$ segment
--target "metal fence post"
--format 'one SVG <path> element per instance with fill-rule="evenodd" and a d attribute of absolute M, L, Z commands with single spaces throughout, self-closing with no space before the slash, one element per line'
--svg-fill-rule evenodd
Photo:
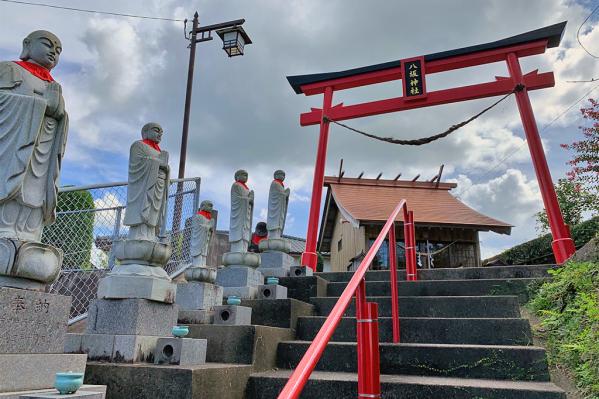
<path fill-rule="evenodd" d="M 194 207 L 195 212 L 199 209 L 200 201 L 200 192 L 201 178 L 194 179 L 195 183 L 195 187 L 193 201 Z"/>
<path fill-rule="evenodd" d="M 124 208 L 123 206 L 116 208 L 115 224 L 112 235 L 111 240 L 111 247 L 109 259 L 108 263 L 108 267 L 111 271 L 115 264 L 114 245 L 120 234 L 121 223 L 121 219 L 122 211 Z"/>

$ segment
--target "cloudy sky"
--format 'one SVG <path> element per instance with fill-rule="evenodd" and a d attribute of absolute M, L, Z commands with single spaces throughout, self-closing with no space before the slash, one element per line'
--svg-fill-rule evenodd
<path fill-rule="evenodd" d="M 256 0 L 222 1 L 146 0 L 116 1 L 52 0 L 51 4 L 115 12 L 184 19 L 199 11 L 201 25 L 246 18 L 245 28 L 253 40 L 244 57 L 227 58 L 219 40 L 198 44 L 186 176 L 202 176 L 202 199 L 213 199 L 220 212 L 219 228 L 227 229 L 229 188 L 235 169 L 247 168 L 257 199 L 257 215 L 263 218 L 272 170 L 286 169 L 288 186 L 293 190 L 287 233 L 301 236 L 305 234 L 318 127 L 299 127 L 299 114 L 320 105 L 322 98 L 295 95 L 285 79 L 287 75 L 335 71 L 488 42 L 567 20 L 568 24 L 561 47 L 522 61 L 524 73 L 534 69 L 556 72 L 556 87 L 530 93 L 554 180 L 565 175 L 569 154 L 558 145 L 579 138 L 580 104 L 546 128 L 542 129 L 598 83 L 574 84 L 565 81 L 599 78 L 599 62 L 585 53 L 576 43 L 576 30 L 596 5 L 595 1 L 536 0 L 366 1 L 351 0 L 305 1 Z M 52 75 L 63 85 L 71 126 L 61 184 L 86 184 L 126 180 L 128 148 L 146 121 L 157 121 L 165 128 L 163 147 L 171 153 L 171 166 L 177 171 L 188 58 L 182 23 L 145 20 L 80 13 L 0 2 L 0 60 L 17 59 L 23 38 L 34 29 L 52 30 L 64 42 L 61 62 Z M 326 174 L 336 174 L 340 158 L 345 160 L 346 177 L 365 171 L 365 177 L 375 177 L 381 170 L 388 179 L 400 172 L 410 177 L 420 174 L 427 179 L 435 175 L 440 164 L 445 164 L 444 179 L 460 183 L 454 194 L 477 210 L 516 226 L 511 236 L 481 235 L 484 257 L 536 236 L 533 217 L 542 205 L 515 102 L 512 97 L 481 118 L 447 138 L 423 147 L 402 147 L 375 142 L 333 126 L 330 137 Z M 495 100 L 487 99 L 350 121 L 352 125 L 381 135 L 408 138 L 427 137 L 471 116 Z M 426 81 L 429 91 L 491 80 L 497 75 L 507 75 L 505 64 L 496 64 L 433 75 Z M 337 93 L 334 102 L 352 103 L 397 96 L 399 81 Z M 581 32 L 581 39 L 592 52 L 599 53 L 599 15 L 594 15 Z"/>

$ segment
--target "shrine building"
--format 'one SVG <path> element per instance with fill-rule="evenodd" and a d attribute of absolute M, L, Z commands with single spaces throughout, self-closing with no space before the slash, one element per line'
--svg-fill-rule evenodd
<path fill-rule="evenodd" d="M 423 268 L 476 267 L 481 266 L 479 232 L 491 231 L 501 234 L 510 234 L 512 225 L 482 214 L 466 205 L 451 194 L 450 190 L 456 188 L 458 184 L 435 181 L 386 180 L 380 179 L 350 178 L 325 176 L 324 185 L 327 189 L 326 200 L 319 234 L 318 249 L 319 253 L 330 253 L 330 263 L 331 271 L 342 271 L 351 270 L 359 264 L 362 258 L 376 238 L 389 215 L 401 199 L 406 199 L 410 207 L 414 212 L 418 266 Z M 401 211 L 396 224 L 398 268 L 405 267 L 403 219 Z M 388 242 L 385 241 L 372 265 L 373 269 L 388 269 Z"/>

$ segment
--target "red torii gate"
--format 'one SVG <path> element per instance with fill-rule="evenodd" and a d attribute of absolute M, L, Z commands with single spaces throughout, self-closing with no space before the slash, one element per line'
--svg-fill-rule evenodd
<path fill-rule="evenodd" d="M 533 163 L 553 237 L 552 246 L 557 264 L 563 264 L 576 250 L 568 227 L 564 223 L 527 91 L 552 87 L 555 83 L 553 72 L 539 73 L 535 70 L 523 76 L 518 58 L 544 53 L 547 48 L 558 47 L 567 22 L 563 22 L 491 43 L 462 48 L 423 56 L 337 72 L 292 76 L 286 77 L 296 93 L 308 95 L 324 94 L 322 109 L 313 108 L 308 112 L 300 115 L 300 126 L 306 126 L 320 124 L 320 132 L 314 176 L 305 252 L 301 255 L 301 264 L 315 270 L 317 262 L 316 246 L 329 131 L 329 120 L 338 121 L 393 112 L 508 94 L 514 91 Z M 425 75 L 501 61 L 506 61 L 510 77 L 497 77 L 491 82 L 429 92 L 426 91 Z M 339 104 L 332 107 L 333 92 L 362 86 L 403 79 L 403 96 L 352 105 Z"/>

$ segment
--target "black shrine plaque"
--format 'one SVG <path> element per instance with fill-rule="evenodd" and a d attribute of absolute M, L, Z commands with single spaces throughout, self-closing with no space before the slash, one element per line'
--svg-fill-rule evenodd
<path fill-rule="evenodd" d="M 426 95 L 424 61 L 423 57 L 419 57 L 402 61 L 403 69 L 403 81 L 404 97 L 409 98 L 418 98 Z"/>

